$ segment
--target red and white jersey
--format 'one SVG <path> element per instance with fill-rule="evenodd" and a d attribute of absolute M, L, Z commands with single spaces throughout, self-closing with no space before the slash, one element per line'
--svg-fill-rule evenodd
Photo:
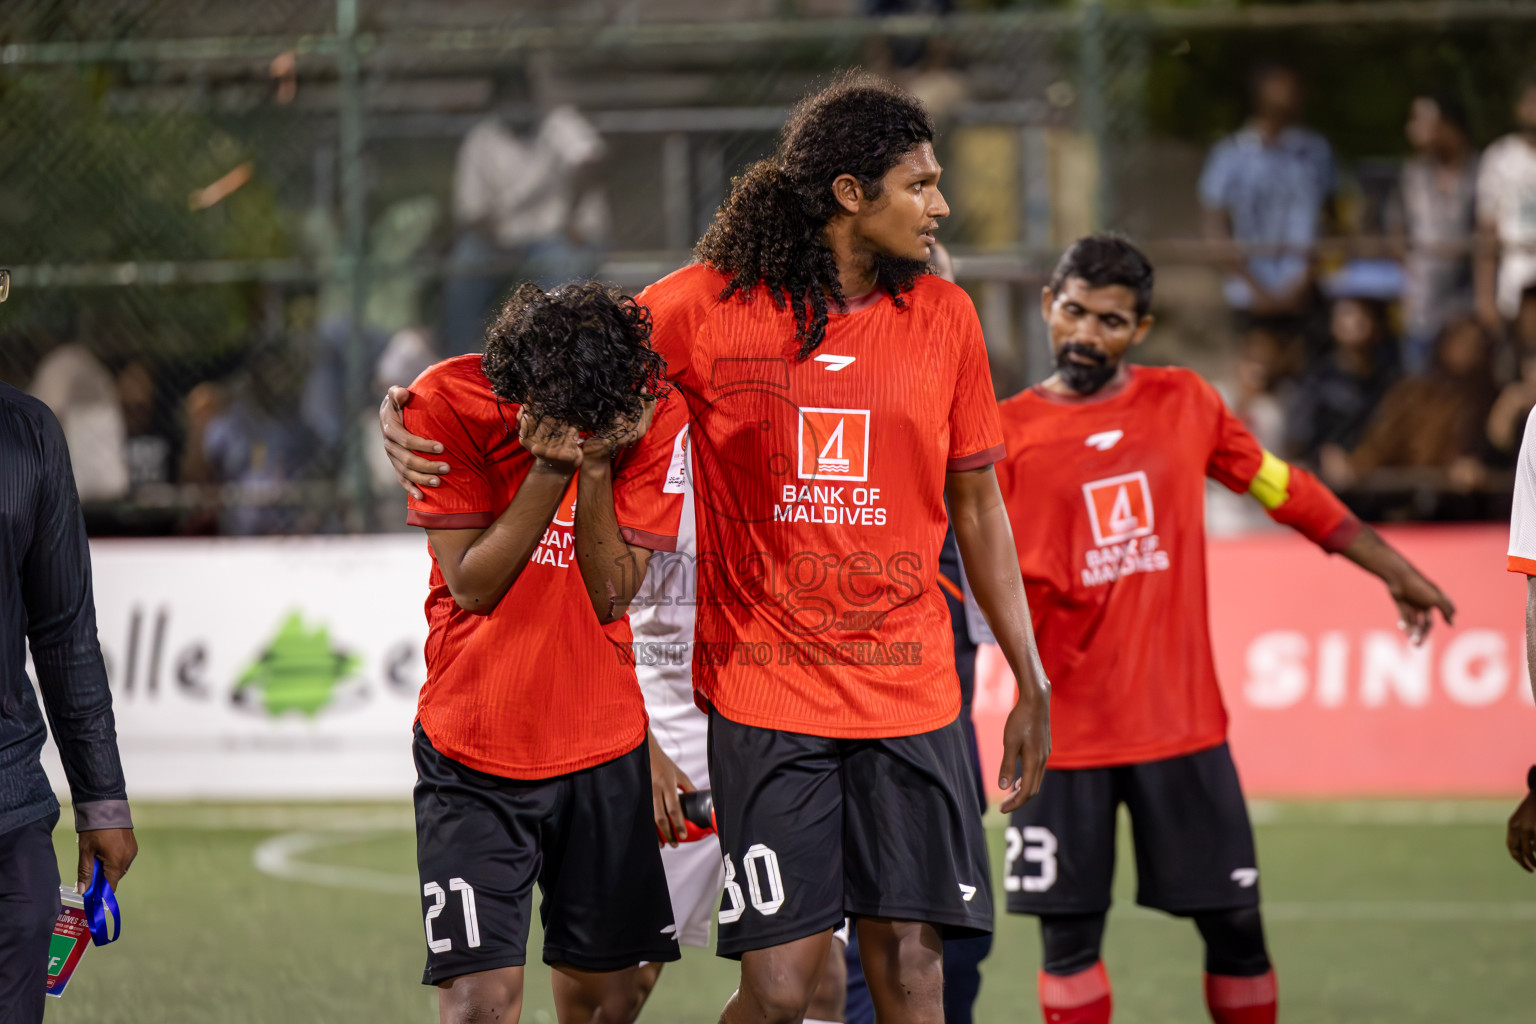
<path fill-rule="evenodd" d="M 1194 752 L 1223 742 L 1228 721 L 1217 683 L 1208 630 L 1204 502 L 1207 476 L 1238 492 L 1248 491 L 1267 456 L 1208 383 L 1184 369 L 1130 367 L 1124 381 L 1086 399 L 1068 399 L 1033 387 L 1000 405 L 1008 455 L 998 467 L 1043 663 L 1052 685 L 1052 768 L 1085 768 L 1150 761 Z M 1307 508 L 1306 529 L 1319 541 L 1354 521 L 1331 495 L 1295 469 L 1291 481 Z"/>
<path fill-rule="evenodd" d="M 592 767 L 630 751 L 644 741 L 647 719 L 634 671 L 629 623 L 625 619 L 599 624 L 575 560 L 574 531 L 577 482 L 574 478 L 540 543 L 510 590 L 488 614 L 475 614 L 458 607 L 433 554 L 426 610 L 429 630 L 425 651 L 428 676 L 419 696 L 418 719 L 437 751 L 471 768 L 508 778 L 537 780 Z M 452 471 L 409 503 L 408 523 L 429 529 L 481 529 L 489 527 L 512 501 L 534 460 L 517 440 L 518 405 L 497 400 L 475 354 L 436 363 L 411 385 L 412 399 L 403 412 L 407 430 L 440 442 Z M 667 486 L 674 440 L 686 416 L 676 391 L 659 402 L 648 434 L 616 458 L 613 489 L 617 520 L 626 542 L 663 552 L 674 547 L 682 495 Z"/>
<path fill-rule="evenodd" d="M 1507 570 L 1536 577 L 1536 414 L 1527 419 L 1518 459 L 1511 517 L 1510 538 L 1507 560 Z"/>
<path fill-rule="evenodd" d="M 742 724 L 831 737 L 859 738 L 915 734 L 944 726 L 959 713 L 959 693 L 947 606 L 935 578 L 947 520 L 942 497 L 947 473 L 990 465 L 1002 455 L 1001 432 L 979 320 L 964 291 L 933 276 L 922 277 L 897 307 L 889 295 L 875 293 L 832 316 L 823 342 L 810 359 L 798 360 L 793 316 L 760 288 L 746 300 L 718 301 L 727 279 L 708 266 L 696 265 L 672 274 L 637 297 L 653 311 L 653 341 L 689 404 L 699 584 L 693 678 L 699 702 Z"/>

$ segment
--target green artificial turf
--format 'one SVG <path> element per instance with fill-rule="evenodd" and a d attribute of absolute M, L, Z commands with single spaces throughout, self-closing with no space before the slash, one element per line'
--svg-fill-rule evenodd
<path fill-rule="evenodd" d="M 409 809 L 401 806 L 140 805 L 135 806 L 141 854 L 121 892 L 126 924 L 119 945 L 89 951 L 68 994 L 47 1007 L 50 1024 L 393 1022 L 435 1022 L 435 994 L 418 983 L 424 948 Z M 1536 1017 L 1536 879 L 1519 872 L 1502 849 L 1502 803 L 1262 804 L 1255 809 L 1270 944 L 1280 978 L 1282 1021 L 1412 1024 L 1416 1022 L 1525 1022 Z M 1105 950 L 1119 1023 L 1204 1021 L 1199 942 L 1191 924 L 1133 907 L 1134 873 L 1128 849 L 1121 850 L 1117 908 L 1111 918 Z M 993 956 L 986 964 L 977 1020 L 983 1024 L 1017 1024 L 1039 1020 L 1034 991 L 1040 949 L 1033 920 L 1000 915 Z M 712 1022 L 735 983 L 735 964 L 686 948 L 682 961 L 667 968 L 642 1022 Z M 523 1020 L 554 1024 L 547 969 L 535 962 L 530 969 Z M 288 869 L 314 880 L 276 877 L 257 868 L 254 854 L 264 844 L 271 861 L 274 841 L 289 848 Z M 67 812 L 56 836 L 62 866 L 72 871 L 74 854 Z M 995 872 L 1001 863 L 1002 822 L 990 827 Z"/>

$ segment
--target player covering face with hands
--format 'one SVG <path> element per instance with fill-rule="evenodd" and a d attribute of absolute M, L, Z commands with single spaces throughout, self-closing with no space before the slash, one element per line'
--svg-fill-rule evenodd
<path fill-rule="evenodd" d="M 682 504 L 663 488 L 683 409 L 666 392 L 645 309 L 596 285 L 568 285 L 547 294 L 530 285 L 518 290 L 489 329 L 484 356 L 458 356 L 428 369 L 411 387 L 405 425 L 437 440 L 456 471 L 411 498 L 408 522 L 426 529 L 433 561 L 428 602 L 427 679 L 420 696 L 415 732 L 417 845 L 428 956 L 424 982 L 438 986 L 442 1021 L 516 1020 L 521 1003 L 525 949 L 535 883 L 543 891 L 544 959 L 549 962 L 561 1021 L 629 1021 L 638 1005 L 640 963 L 674 960 L 678 954 L 651 814 L 645 714 L 636 683 L 626 613 L 653 550 L 671 550 Z"/>
<path fill-rule="evenodd" d="M 1266 1024 L 1277 1019 L 1277 990 L 1259 915 L 1258 867 L 1245 803 L 1226 741 L 1226 723 L 1207 632 L 1204 491 L 1207 478 L 1255 498 L 1271 516 L 1330 552 L 1340 553 L 1384 581 L 1402 627 L 1418 643 L 1428 634 L 1436 609 L 1449 622 L 1455 610 L 1446 596 L 1309 474 L 1265 451 L 1209 384 L 1187 369 L 1132 366 L 1125 358 L 1150 333 L 1153 269 L 1144 256 L 1123 237 L 1100 235 L 1080 239 L 1063 255 L 1040 299 L 1058 369 L 1049 379 L 1001 404 L 1008 453 L 997 473 L 1009 507 L 1044 664 L 1052 679 L 1053 752 L 1039 798 L 1013 813 L 1007 836 L 1005 885 L 1010 910 L 1040 917 L 1044 954 L 1039 989 L 1043 1018 L 1052 1024 L 1105 1024 L 1111 1012 L 1109 976 L 1099 957 L 1115 862 L 1117 808 L 1125 803 L 1132 821 L 1139 903 L 1192 919 L 1205 940 L 1206 1005 L 1217 1024 Z"/>
<path fill-rule="evenodd" d="M 1015 807 L 1035 792 L 1049 746 L 1046 678 L 1038 663 L 1007 521 L 992 469 L 1001 442 L 979 323 L 964 293 L 926 273 L 936 226 L 946 214 L 929 116 L 912 97 L 878 80 L 851 75 L 799 105 L 774 155 L 739 178 L 691 265 L 639 295 L 656 319 L 655 344 L 689 406 L 700 565 L 694 680 L 699 706 L 710 711 L 710 771 L 725 863 L 719 952 L 742 961 L 741 986 L 723 1020 L 794 1021 L 803 1018 L 827 956 L 832 929 L 847 913 L 857 917 L 866 976 L 882 1021 L 940 1021 L 940 936 L 991 929 L 988 874 L 962 733 L 948 612 L 935 578 L 947 503 L 973 590 L 1020 682 L 1020 701 L 1008 721 L 1000 777 Z M 430 474 L 439 485 L 460 470 L 447 458 Z M 906 809 L 901 823 L 883 811 L 893 800 Z"/>

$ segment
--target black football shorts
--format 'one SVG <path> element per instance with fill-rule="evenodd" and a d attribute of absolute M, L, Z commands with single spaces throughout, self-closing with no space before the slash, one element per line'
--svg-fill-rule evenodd
<path fill-rule="evenodd" d="M 1039 794 L 1012 815 L 1006 834 L 1004 881 L 1008 911 L 1029 914 L 1099 913 L 1109 909 L 1116 854 L 1117 810 L 1122 801 L 1129 811 L 1137 872 L 1137 903 L 1174 914 L 1257 907 L 1260 900 L 1254 840 L 1245 802 L 1228 746 L 1224 744 L 1195 753 L 1163 760 L 1114 767 L 1047 771 Z"/>
<path fill-rule="evenodd" d="M 437 984 L 456 976 L 524 964 L 535 881 L 542 892 L 543 960 L 597 972 L 680 958 L 670 900 L 653 821 L 648 753 L 645 745 L 599 766 L 545 780 L 517 781 L 473 770 L 437 752 L 419 725 L 415 728 L 414 755 L 419 778 L 414 789 L 418 860 L 428 954 L 422 983 Z"/>
<path fill-rule="evenodd" d="M 792 941 L 839 925 L 847 915 L 933 923 L 951 938 L 992 931 L 992 900 L 984 835 L 977 811 L 971 749 L 960 722 L 920 735 L 870 740 L 841 740 L 746 726 L 710 712 L 709 767 L 726 875 L 718 917 L 718 954 L 727 957 Z"/>

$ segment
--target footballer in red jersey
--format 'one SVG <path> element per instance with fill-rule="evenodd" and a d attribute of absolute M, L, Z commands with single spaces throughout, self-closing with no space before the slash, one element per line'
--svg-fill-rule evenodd
<path fill-rule="evenodd" d="M 1046 1021 L 1094 1024 L 1110 1020 L 1110 988 L 1099 954 L 1114 865 L 1117 806 L 1124 802 L 1132 819 L 1139 903 L 1194 920 L 1206 944 L 1206 1003 L 1217 1024 L 1258 1024 L 1276 1019 L 1276 982 L 1263 939 L 1253 838 L 1241 789 L 1226 743 L 1226 715 L 1217 686 L 1207 626 L 1204 503 L 1207 477 L 1258 500 L 1275 519 L 1382 578 L 1413 640 L 1423 639 L 1437 607 L 1448 622 L 1454 610 L 1445 596 L 1309 474 L 1264 451 L 1211 386 L 1190 370 L 1131 366 L 1122 357 L 1149 332 L 1153 269 L 1142 254 L 1122 237 L 1098 234 L 1077 241 L 1060 260 L 1041 300 L 1058 369 L 1053 377 L 1001 404 L 1007 457 L 998 467 L 1043 660 L 1052 681 L 1053 750 L 1039 798 L 1013 813 L 1007 837 L 1005 886 L 1009 910 L 1040 916 L 1045 960 L 1039 992 Z"/>
<path fill-rule="evenodd" d="M 836 924 L 855 916 L 867 983 L 883 1020 L 942 1021 L 941 936 L 991 931 L 991 894 L 953 658 L 953 634 L 937 571 L 948 511 L 972 587 L 1020 681 L 1020 699 L 1005 728 L 1003 772 L 1015 806 L 1028 798 L 1049 745 L 1045 675 L 1039 668 L 1005 511 L 993 471 L 1002 443 L 980 324 L 964 292 L 928 273 L 935 229 L 948 210 L 940 191 L 931 117 L 916 99 L 887 83 L 855 74 L 806 99 L 792 112 L 773 155 L 744 172 L 694 253 L 700 261 L 641 293 L 657 316 L 654 342 L 689 406 L 699 558 L 694 673 L 697 701 L 710 715 L 709 766 L 726 869 L 717 951 L 742 960 L 741 985 L 721 1016 L 726 1023 L 801 1020 Z M 693 311 L 684 318 L 667 314 L 674 299 Z"/>
<path fill-rule="evenodd" d="M 850 74 L 795 108 L 773 157 L 747 169 L 696 250 L 698 261 L 640 293 L 655 322 L 654 344 L 689 404 L 699 555 L 694 675 L 700 705 L 710 713 L 710 773 L 726 870 L 718 951 L 742 959 L 742 985 L 726 1006 L 723 1021 L 790 1022 L 803 1018 L 826 960 L 833 929 L 846 914 L 856 915 L 868 986 L 883 1019 L 940 1024 L 943 1018 L 940 937 L 991 931 L 990 887 L 953 657 L 953 633 L 936 573 L 949 510 L 969 582 L 1020 682 L 1019 700 L 1006 725 L 1000 778 L 1010 810 L 1035 794 L 1049 749 L 1048 684 L 1038 661 L 1007 519 L 993 469 L 1002 441 L 979 322 L 963 291 L 928 274 L 936 226 L 949 213 L 939 189 L 931 119 L 918 100 L 879 79 Z M 402 482 L 415 489 L 445 480 L 419 438 L 393 430 L 389 400 L 380 419 Z"/>
<path fill-rule="evenodd" d="M 639 963 L 677 959 L 672 913 L 652 822 L 646 717 L 635 674 L 626 612 L 653 552 L 674 546 L 682 499 L 665 487 L 675 437 L 686 418 L 676 394 L 653 401 L 664 365 L 648 343 L 646 310 L 595 285 L 568 285 L 548 294 L 525 284 L 489 329 L 484 356 L 460 356 L 432 366 L 413 383 L 405 424 L 437 440 L 457 471 L 411 499 L 408 522 L 427 530 L 432 559 L 427 667 L 415 728 L 417 847 L 428 955 L 423 982 L 438 986 L 441 1020 L 517 1020 L 535 882 L 543 892 L 544 960 L 552 965 L 561 1020 L 628 1020 L 636 1003 Z"/>

